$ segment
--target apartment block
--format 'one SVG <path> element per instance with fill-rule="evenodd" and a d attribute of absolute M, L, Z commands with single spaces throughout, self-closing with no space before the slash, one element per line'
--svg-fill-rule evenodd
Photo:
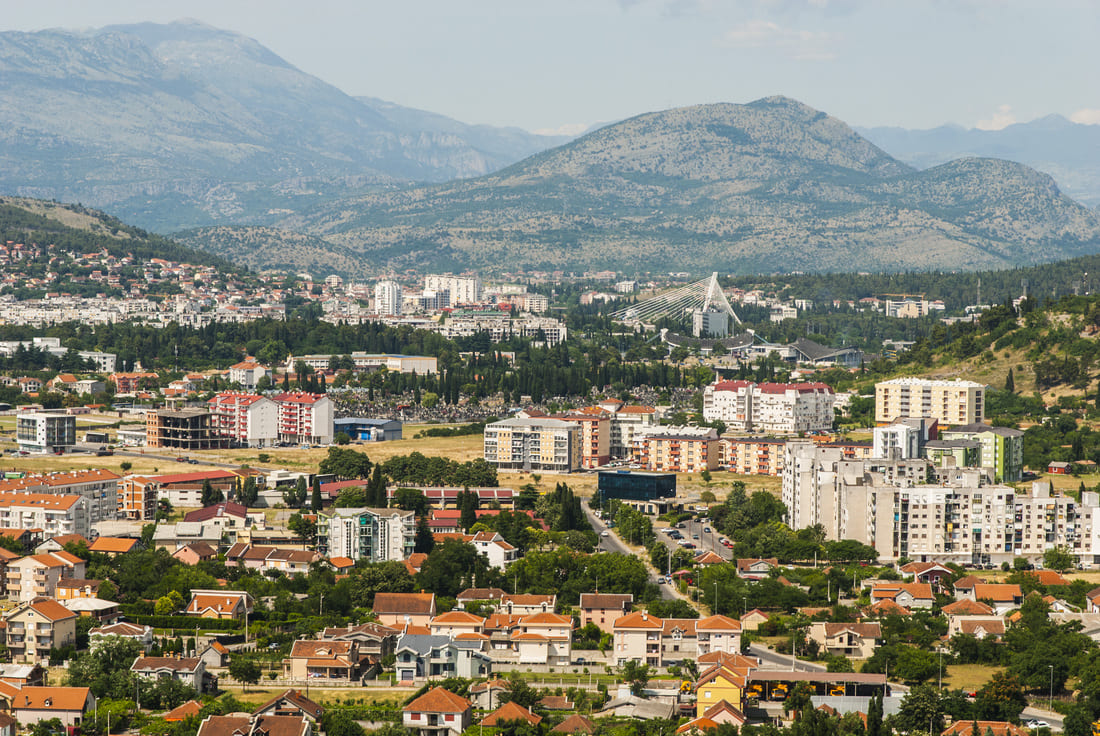
<path fill-rule="evenodd" d="M 372 562 L 395 561 L 405 560 L 412 554 L 415 544 L 416 521 L 414 512 L 397 509 L 333 508 L 330 513 L 319 513 L 317 521 L 317 551 L 327 557 L 346 557 L 353 560 L 366 559 Z"/>
<path fill-rule="evenodd" d="M 39 493 L 0 491 L 0 529 L 40 530 L 43 538 L 69 534 L 80 534 L 86 538 L 90 536 L 91 524 L 88 501 L 84 497 L 77 495 L 54 495 Z"/>
<path fill-rule="evenodd" d="M 400 315 L 402 310 L 402 288 L 397 282 L 389 280 L 378 281 L 375 287 L 375 312 L 380 315 L 395 316 Z"/>
<path fill-rule="evenodd" d="M 221 392 L 208 401 L 211 414 L 211 422 L 218 434 L 230 438 L 239 445 L 256 448 L 269 447 L 276 443 L 278 436 L 279 404 L 265 397 L 254 394 L 234 392 Z"/>
<path fill-rule="evenodd" d="M 683 473 L 697 473 L 706 470 L 714 470 L 719 467 L 721 456 L 720 442 L 716 430 L 709 427 L 693 427 L 659 426 L 638 434 L 633 441 L 633 460 L 647 470 Z"/>
<path fill-rule="evenodd" d="M 1023 468 L 1023 431 L 1006 427 L 996 427 L 980 423 L 976 423 L 945 430 L 940 436 L 945 440 L 970 440 L 980 443 L 979 466 L 992 470 L 995 482 L 1016 482 L 1021 479 Z"/>
<path fill-rule="evenodd" d="M 704 388 L 703 414 L 706 421 L 722 421 L 732 431 L 774 432 L 786 434 L 829 430 L 833 426 L 835 395 L 831 388 L 821 383 L 754 383 L 746 381 L 721 381 Z"/>
<path fill-rule="evenodd" d="M 91 469 L 66 472 L 28 475 L 22 478 L 0 481 L 0 492 L 14 492 L 35 493 L 51 495 L 79 495 L 87 500 L 91 523 L 117 519 L 119 476 L 106 469 Z"/>
<path fill-rule="evenodd" d="M 732 654 L 740 654 L 741 625 L 739 621 L 720 615 L 699 619 L 663 619 L 640 611 L 618 618 L 613 625 L 613 661 L 617 667 L 630 660 L 652 666 L 661 667 L 681 662 L 687 659 L 696 660 L 701 656 L 721 652 Z"/>
<path fill-rule="evenodd" d="M 581 467 L 587 469 L 597 468 L 607 464 L 611 458 L 610 446 L 611 422 L 610 416 L 599 410 L 594 412 L 584 411 L 576 413 L 558 415 L 554 418 L 578 424 L 581 429 Z"/>
<path fill-rule="evenodd" d="M 231 384 L 237 384 L 240 388 L 250 391 L 255 390 L 260 379 L 265 377 L 271 380 L 273 376 L 272 370 L 250 358 L 231 366 L 228 372 L 228 379 Z"/>
<path fill-rule="evenodd" d="M 782 439 L 764 438 L 729 438 L 725 437 L 721 439 L 722 465 L 730 472 L 747 475 L 765 475 L 777 477 L 782 473 L 786 441 Z"/>
<path fill-rule="evenodd" d="M 278 406 L 278 441 L 296 444 L 321 445 L 331 444 L 334 436 L 334 415 L 332 402 L 327 395 L 301 392 L 281 393 L 275 396 L 274 400 Z"/>
<path fill-rule="evenodd" d="M 1047 550 L 1063 546 L 1082 563 L 1100 564 L 1100 493 L 1086 492 L 1079 503 L 1071 497 L 1052 493 L 1047 483 L 1033 483 L 1029 493 L 1004 485 L 986 483 L 987 474 L 972 468 L 940 473 L 938 486 L 927 483 L 927 461 L 842 461 L 833 450 L 793 442 L 788 448 L 783 479 L 783 500 L 788 510 L 788 523 L 795 529 L 821 523 L 828 540 L 852 539 L 876 548 L 881 559 L 909 558 L 915 560 L 982 564 L 1008 562 L 1019 556 L 1038 561 Z"/>
<path fill-rule="evenodd" d="M 493 423 L 486 426 L 484 432 L 484 458 L 486 462 L 496 465 L 498 469 L 508 471 L 569 473 L 579 469 L 582 455 L 581 441 L 582 431 L 578 423 L 547 418 L 514 418 Z"/>
<path fill-rule="evenodd" d="M 50 650 L 75 643 L 77 614 L 70 611 L 55 600 L 43 597 L 36 597 L 23 603 L 4 615 L 6 644 L 13 662 L 24 663 L 36 663 L 49 657 Z M 47 698 L 45 705 L 51 705 Z"/>
<path fill-rule="evenodd" d="M 482 298 L 482 283 L 479 276 L 426 275 L 424 279 L 424 290 L 438 292 L 447 291 L 449 295 L 449 306 L 461 304 L 475 304 L 480 302 Z"/>
<path fill-rule="evenodd" d="M 933 380 L 905 377 L 877 383 L 875 420 L 879 423 L 889 423 L 899 417 L 928 417 L 936 419 L 941 425 L 968 425 L 981 422 L 984 417 L 984 385 L 976 382 L 957 380 Z"/>
<path fill-rule="evenodd" d="M 31 601 L 38 597 L 57 598 L 57 585 L 64 578 L 84 579 L 85 562 L 66 552 L 61 551 L 24 557 L 8 563 L 6 571 L 6 582 L 8 598 L 17 601 Z"/>

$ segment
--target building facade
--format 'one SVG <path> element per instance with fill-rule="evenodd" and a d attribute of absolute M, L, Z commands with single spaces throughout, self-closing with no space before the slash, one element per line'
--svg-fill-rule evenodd
<path fill-rule="evenodd" d="M 321 445 L 331 444 L 334 434 L 334 413 L 331 399 L 326 395 L 301 392 L 281 393 L 275 396 L 274 400 L 278 407 L 278 441 L 294 444 Z"/>
<path fill-rule="evenodd" d="M 942 425 L 956 426 L 974 424 L 982 421 L 984 417 L 984 399 L 985 385 L 975 382 L 959 380 L 931 380 L 907 377 L 877 383 L 875 389 L 875 420 L 879 423 L 888 423 L 899 417 L 932 417 Z"/>
<path fill-rule="evenodd" d="M 231 392 L 221 392 L 208 401 L 212 425 L 219 434 L 231 438 L 237 445 L 256 448 L 269 447 L 276 443 L 278 435 L 279 406 L 273 400 L 254 394 Z"/>
<path fill-rule="evenodd" d="M 547 418 L 524 419 L 514 418 L 486 425 L 484 432 L 484 460 L 503 471 L 548 472 L 567 473 L 579 470 L 582 456 L 581 441 L 582 429 L 577 423 Z"/>
<path fill-rule="evenodd" d="M 635 435 L 633 442 L 633 461 L 647 470 L 680 473 L 696 473 L 719 468 L 721 453 L 717 431 L 709 427 L 691 427 L 659 426 Z"/>
<path fill-rule="evenodd" d="M 729 430 L 783 433 L 787 434 L 830 430 L 833 426 L 835 395 L 831 388 L 821 383 L 754 383 L 746 381 L 721 381 L 704 388 L 703 416 L 706 421 L 723 421 Z"/>
<path fill-rule="evenodd" d="M 16 420 L 16 441 L 21 451 L 45 454 L 62 453 L 76 445 L 76 417 L 60 413 L 36 412 L 34 413 L 20 413 Z"/>
<path fill-rule="evenodd" d="M 402 309 L 402 288 L 397 282 L 390 280 L 378 281 L 375 287 L 375 312 L 380 315 L 393 316 L 401 315 Z"/>
<path fill-rule="evenodd" d="M 317 525 L 317 550 L 326 557 L 346 557 L 353 560 L 366 559 L 372 562 L 399 561 L 407 559 L 415 547 L 416 521 L 414 512 L 397 509 L 333 508 L 331 512 L 318 514 Z"/>

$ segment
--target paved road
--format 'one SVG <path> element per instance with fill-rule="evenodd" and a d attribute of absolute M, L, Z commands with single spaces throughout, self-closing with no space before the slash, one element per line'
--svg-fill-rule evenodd
<path fill-rule="evenodd" d="M 1045 708 L 1027 707 L 1022 712 L 1020 717 L 1023 722 L 1034 719 L 1044 721 L 1048 723 L 1052 732 L 1062 732 L 1064 729 L 1064 716 L 1059 713 L 1047 710 Z"/>
<path fill-rule="evenodd" d="M 594 512 L 586 504 L 582 504 L 585 513 L 594 530 L 600 535 L 599 540 L 598 551 L 614 552 L 625 555 L 635 556 L 635 552 L 624 543 L 613 529 L 609 529 L 602 519 L 596 517 Z M 658 586 L 662 598 L 666 600 L 680 599 L 689 600 L 686 596 L 681 595 L 672 585 L 658 583 L 659 573 L 652 568 L 646 556 L 642 554 L 640 557 L 649 569 L 649 582 Z"/>
<path fill-rule="evenodd" d="M 762 669 L 793 671 L 821 672 L 826 671 L 826 667 L 820 664 L 799 660 L 795 660 L 789 655 L 780 654 L 764 645 L 759 643 L 749 644 L 748 653 L 760 659 Z"/>

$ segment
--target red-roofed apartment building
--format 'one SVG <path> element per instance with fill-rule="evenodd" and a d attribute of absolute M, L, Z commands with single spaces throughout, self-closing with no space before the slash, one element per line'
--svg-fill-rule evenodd
<path fill-rule="evenodd" d="M 278 406 L 278 441 L 292 444 L 323 445 L 331 444 L 334 432 L 334 417 L 332 401 L 325 395 L 299 392 L 277 394 L 274 399 Z"/>
<path fill-rule="evenodd" d="M 274 445 L 278 439 L 279 406 L 275 401 L 259 395 L 235 392 L 221 392 L 208 401 L 212 417 L 212 424 L 219 433 L 232 438 L 238 443 L 247 447 L 260 448 Z"/>

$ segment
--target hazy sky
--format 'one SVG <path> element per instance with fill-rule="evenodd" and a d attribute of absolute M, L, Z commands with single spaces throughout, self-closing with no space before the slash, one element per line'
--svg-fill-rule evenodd
<path fill-rule="evenodd" d="M 970 127 L 1000 127 L 1057 112 L 1080 122 L 1100 124 L 1100 0 L 542 0 L 38 0 L 21 3 L 5 0 L 0 29 L 89 28 L 108 24 L 192 18 L 253 37 L 296 66 L 354 95 L 369 95 L 451 116 L 465 122 L 510 125 L 541 131 L 576 128 L 669 107 L 712 102 L 746 102 L 775 93 L 793 97 L 857 126 L 894 125 L 921 129 L 951 122 Z"/>

